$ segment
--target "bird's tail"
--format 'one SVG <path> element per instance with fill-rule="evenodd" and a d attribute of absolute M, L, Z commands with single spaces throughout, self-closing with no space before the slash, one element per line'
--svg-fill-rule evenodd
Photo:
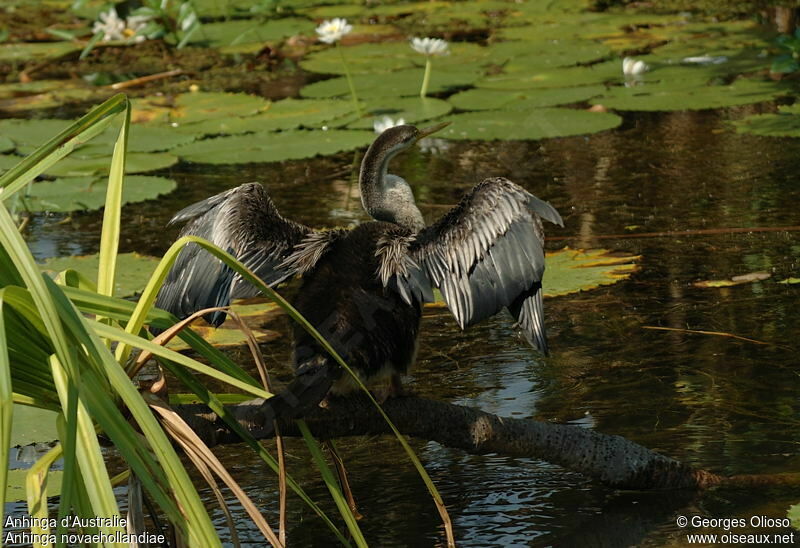
<path fill-rule="evenodd" d="M 327 357 L 317 356 L 301 364 L 295 373 L 296 378 L 283 391 L 264 401 L 262 405 L 259 421 L 263 420 L 263 434 L 272 430 L 273 421 L 300 418 L 314 410 L 327 394 L 333 383 L 337 380 L 341 373 L 341 369 Z"/>

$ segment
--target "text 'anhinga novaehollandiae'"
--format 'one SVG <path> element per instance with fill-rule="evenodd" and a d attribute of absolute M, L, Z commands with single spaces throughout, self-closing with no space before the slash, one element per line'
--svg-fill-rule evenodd
<path fill-rule="evenodd" d="M 503 177 L 486 178 L 435 224 L 426 227 L 409 185 L 401 177 L 387 173 L 389 160 L 422 138 L 447 125 L 441 124 L 424 130 L 406 124 L 387 129 L 370 146 L 362 162 L 359 181 L 363 206 L 374 220 L 350 229 L 315 230 L 282 217 L 260 183 L 244 184 L 183 209 L 170 222 L 190 221 L 181 233 L 200 236 L 229 251 L 272 287 L 298 274 L 303 282 L 292 304 L 320 332 L 366 384 L 388 377 L 395 389 L 415 358 L 422 304 L 434 300 L 432 288 L 437 287 L 462 329 L 508 308 L 530 344 L 546 354 L 548 350 L 543 317 L 541 282 L 545 266 L 542 218 L 562 226 L 562 219 L 554 208 Z M 156 305 L 182 318 L 207 307 L 227 305 L 232 299 L 256 296 L 257 290 L 208 253 L 191 244 L 182 251 L 159 294 Z M 335 394 L 351 391 L 355 384 L 304 329 L 294 327 L 294 363 L 297 377 L 285 392 L 270 400 L 276 411 L 297 416 L 318 403 L 330 389 Z M 216 326 L 223 322 L 225 313 L 215 313 L 207 319 Z"/>

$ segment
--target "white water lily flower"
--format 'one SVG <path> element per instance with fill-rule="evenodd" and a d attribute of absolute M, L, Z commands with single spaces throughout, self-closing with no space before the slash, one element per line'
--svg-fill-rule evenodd
<path fill-rule="evenodd" d="M 129 37 L 136 36 L 133 38 L 133 42 L 140 43 L 146 40 L 147 36 L 142 34 L 136 35 L 146 27 L 151 20 L 151 16 L 134 15 L 136 16 L 129 16 L 126 20 L 126 24 L 127 28 L 125 29 L 124 34 Z"/>
<path fill-rule="evenodd" d="M 718 64 L 724 63 L 728 60 L 727 56 L 715 56 L 703 55 L 705 56 L 686 57 L 681 61 L 685 63 L 705 65 Z"/>
<path fill-rule="evenodd" d="M 333 18 L 335 19 L 325 21 L 319 26 L 316 29 L 320 41 L 330 44 L 338 41 L 347 34 L 352 31 L 352 25 L 348 24 L 346 19 L 340 18 Z"/>
<path fill-rule="evenodd" d="M 99 20 L 95 22 L 92 31 L 94 33 L 103 32 L 102 41 L 106 41 L 121 40 L 125 39 L 124 32 L 126 28 L 126 24 L 124 20 L 119 17 L 115 8 L 111 7 L 107 12 L 101 12 L 99 15 Z"/>
<path fill-rule="evenodd" d="M 389 128 L 405 124 L 403 117 L 395 120 L 388 116 L 383 116 L 382 118 L 378 118 L 374 120 L 373 126 L 375 133 L 380 134 Z"/>
<path fill-rule="evenodd" d="M 442 154 L 449 150 L 451 144 L 449 140 L 432 137 L 427 137 L 418 141 L 418 146 L 423 152 L 438 155 Z"/>
<path fill-rule="evenodd" d="M 622 67 L 623 65 L 623 73 L 626 77 L 643 75 L 642 74 L 649 70 L 649 66 L 643 61 L 634 59 L 629 57 L 623 59 Z"/>
<path fill-rule="evenodd" d="M 418 52 L 428 56 L 441 56 L 449 54 L 449 45 L 447 41 L 437 38 L 418 38 L 414 37 L 411 41 L 411 47 Z"/>

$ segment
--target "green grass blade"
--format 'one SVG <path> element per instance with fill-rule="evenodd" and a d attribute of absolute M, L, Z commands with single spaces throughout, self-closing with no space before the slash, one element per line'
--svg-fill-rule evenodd
<path fill-rule="evenodd" d="M 297 423 L 306 444 L 319 471 L 331 494 L 333 499 L 351 534 L 357 546 L 362 547 L 368 546 L 358 525 L 357 521 L 340 489 L 337 478 L 336 478 L 325 460 L 318 443 L 310 432 L 304 420 L 298 420 Z"/>
<path fill-rule="evenodd" d="M 13 406 L 10 363 L 8 353 L 6 337 L 6 323 L 4 319 L 4 299 L 3 290 L 0 288 L 0 496 L 0 500 L 6 501 L 6 494 L 9 464 L 9 449 L 11 445 L 11 427 L 13 415 Z M 4 509 L 0 509 L 0 538 L 6 538 L 3 534 L 5 520 Z"/>
<path fill-rule="evenodd" d="M 112 326 L 105 325 L 93 320 L 91 324 L 96 333 L 102 337 L 148 351 L 155 355 L 168 359 L 200 373 L 204 374 L 233 386 L 260 398 L 267 398 L 272 395 L 261 388 L 256 387 L 220 372 L 212 367 L 201 363 L 182 354 Z"/>
<path fill-rule="evenodd" d="M 93 109 L 58 135 L 50 140 L 24 159 L 18 164 L 0 177 L 0 187 L 3 191 L 0 195 L 0 201 L 5 201 L 30 182 L 72 151 L 76 147 L 90 140 L 103 131 L 113 120 L 113 115 L 117 114 L 124 109 L 128 98 L 123 94 L 118 94 Z"/>
<path fill-rule="evenodd" d="M 69 392 L 75 388 L 76 379 L 70 379 L 66 370 L 55 355 L 51 357 L 52 369 L 57 389 L 62 397 L 63 408 L 75 411 L 74 419 L 67 414 L 65 418 L 64 431 L 59 432 L 62 441 L 77 436 L 75 456 L 90 498 L 92 510 L 96 516 L 110 517 L 120 515 L 111 483 L 97 438 L 95 428 L 85 402 L 74 393 L 76 404 L 67 405 L 67 398 L 73 397 Z M 71 513 L 71 504 L 62 502 L 59 516 L 63 517 Z M 114 534 L 115 528 L 101 527 L 102 530 L 110 535 Z M 66 453 L 65 458 L 68 464 L 73 457 Z M 65 472 L 73 473 L 74 467 L 65 468 Z M 75 488 L 68 486 L 70 482 L 66 482 L 68 489 Z"/>
<path fill-rule="evenodd" d="M 110 169 L 105 203 L 99 255 L 97 290 L 101 295 L 113 295 L 116 266 L 116 260 L 119 242 L 123 184 L 131 110 L 129 101 L 126 96 L 123 103 L 124 107 L 123 120 L 113 152 Z"/>

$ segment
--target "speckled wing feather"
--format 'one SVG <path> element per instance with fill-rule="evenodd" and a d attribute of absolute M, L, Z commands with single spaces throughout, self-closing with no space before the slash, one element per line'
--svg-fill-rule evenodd
<path fill-rule="evenodd" d="M 448 307 L 462 328 L 493 315 L 507 307 L 517 320 L 528 342 L 546 354 L 548 350 L 543 318 L 541 282 L 545 267 L 542 219 L 564 226 L 561 217 L 553 207 L 507 179 L 498 177 L 482 181 L 439 221 L 418 233 L 413 240 L 405 244 L 406 255 L 384 252 L 384 256 L 402 257 L 382 266 L 384 283 L 400 292 L 404 299 L 431 300 L 424 290 L 425 285 L 439 288 Z M 393 240 L 396 246 L 402 243 L 399 236 Z"/>
<path fill-rule="evenodd" d="M 193 235 L 206 239 L 235 256 L 252 270 L 268 285 L 275 285 L 292 276 L 297 270 L 283 263 L 301 241 L 313 232 L 310 228 L 283 218 L 262 186 L 257 183 L 248 183 L 214 196 L 183 209 L 173 217 L 169 224 L 189 221 L 180 236 Z M 158 295 L 156 305 L 182 318 L 204 308 L 227 305 L 233 298 L 244 298 L 258 295 L 258 289 L 243 280 L 228 267 L 197 245 L 189 244 L 180 253 Z M 218 312 L 206 318 L 211 324 L 220 325 L 226 315 Z"/>

